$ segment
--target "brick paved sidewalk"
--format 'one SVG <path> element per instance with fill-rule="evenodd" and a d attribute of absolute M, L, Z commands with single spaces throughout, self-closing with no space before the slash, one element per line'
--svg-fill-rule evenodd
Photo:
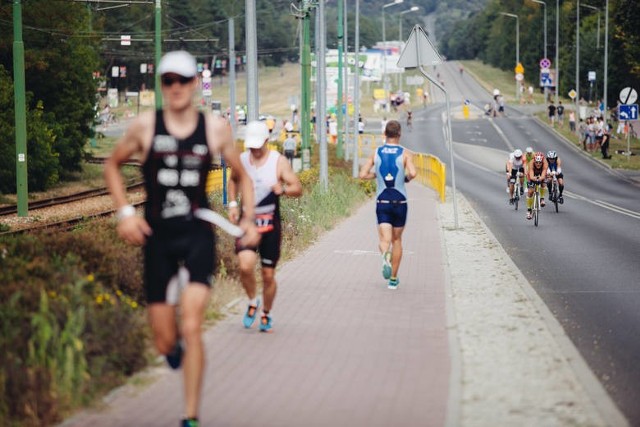
<path fill-rule="evenodd" d="M 450 361 L 446 323 L 444 272 L 435 193 L 417 184 L 410 184 L 409 218 L 404 237 L 404 256 L 399 275 L 401 282 L 398 290 L 388 290 L 381 275 L 373 201 L 369 202 L 305 252 L 278 270 L 278 294 L 273 311 L 274 333 L 261 335 L 256 327 L 246 331 L 241 324 L 244 301 L 228 317 L 206 333 L 208 358 L 201 414 L 201 426 L 441 426 L 445 424 L 449 385 Z M 182 372 L 172 372 L 163 367 L 155 370 L 151 386 L 123 388 L 103 410 L 83 413 L 66 422 L 63 426 L 178 426 L 182 411 Z"/>

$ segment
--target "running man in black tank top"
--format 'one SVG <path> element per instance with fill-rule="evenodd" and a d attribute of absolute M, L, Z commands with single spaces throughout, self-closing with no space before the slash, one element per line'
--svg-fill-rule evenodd
<path fill-rule="evenodd" d="M 193 96 L 198 86 L 196 60 L 186 51 L 175 51 L 165 55 L 158 66 L 165 105 L 163 110 L 142 113 L 134 120 L 118 143 L 105 165 L 105 180 L 117 208 L 118 233 L 127 243 L 144 246 L 144 277 L 149 316 L 155 346 L 159 352 L 165 355 L 171 367 L 176 368 L 184 363 L 185 417 L 181 425 L 191 427 L 199 425 L 197 421 L 204 368 L 204 350 L 201 335 L 205 311 L 210 295 L 215 262 L 214 234 L 211 225 L 193 217 L 194 210 L 209 206 L 205 191 L 205 182 L 213 154 L 220 153 L 234 172 L 232 177 L 243 192 L 243 210 L 247 213 L 244 221 L 239 224 L 245 231 L 244 244 L 255 244 L 259 239 L 254 220 L 254 202 L 252 181 L 242 167 L 237 150 L 233 147 L 232 134 L 228 122 L 199 112 L 193 103 Z M 134 207 L 128 203 L 120 168 L 123 163 L 134 157 L 141 161 L 146 182 L 147 200 L 144 217 L 136 215 Z M 181 323 L 178 332 L 175 304 L 167 299 L 168 284 L 178 273 L 180 268 L 180 275 L 188 276 L 188 284 L 180 297 Z"/>

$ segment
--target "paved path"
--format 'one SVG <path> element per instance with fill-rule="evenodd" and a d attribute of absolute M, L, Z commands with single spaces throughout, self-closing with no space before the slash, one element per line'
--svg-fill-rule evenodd
<path fill-rule="evenodd" d="M 629 426 L 544 303 L 462 195 L 458 195 L 459 228 L 455 228 L 450 190 L 444 205 L 437 202 L 435 193 L 417 184 L 409 184 L 410 204 L 400 289 L 389 291 L 380 275 L 373 201 L 368 203 L 298 257 L 279 268 L 279 293 L 274 311 L 274 334 L 264 334 L 240 326 L 244 303 L 234 306 L 229 316 L 207 332 L 208 363 L 201 417 L 203 426 L 328 426 L 332 427 L 407 426 L 433 427 L 558 426 Z M 163 366 L 148 370 L 110 396 L 101 409 L 81 413 L 63 423 L 63 427 L 142 426 L 177 427 L 182 410 L 181 375 Z"/>
<path fill-rule="evenodd" d="M 232 314 L 206 333 L 208 360 L 201 416 L 202 426 L 443 426 L 446 421 L 449 395 L 450 361 L 445 294 L 445 274 L 435 192 L 411 183 L 409 217 L 404 245 L 405 252 L 399 275 L 401 282 L 398 290 L 388 290 L 381 276 L 373 200 L 369 202 L 296 259 L 283 265 L 278 271 L 279 291 L 274 310 L 274 334 L 260 334 L 256 328 L 247 331 L 240 325 L 244 302 Z M 181 375 L 162 367 L 151 372 L 152 384 L 147 387 L 125 387 L 113 396 L 102 410 L 80 414 L 66 422 L 64 426 L 177 426 L 182 410 Z"/>

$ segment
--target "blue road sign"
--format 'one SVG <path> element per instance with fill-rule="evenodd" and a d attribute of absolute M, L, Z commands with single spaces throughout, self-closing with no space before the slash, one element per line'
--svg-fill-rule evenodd
<path fill-rule="evenodd" d="M 618 108 L 618 114 L 619 120 L 627 121 L 634 120 L 638 120 L 638 111 L 639 107 L 638 104 L 634 104 L 626 105 L 621 104 Z"/>
<path fill-rule="evenodd" d="M 550 73 L 541 72 L 540 75 L 540 86 L 543 87 L 553 87 L 553 83 L 551 78 Z"/>

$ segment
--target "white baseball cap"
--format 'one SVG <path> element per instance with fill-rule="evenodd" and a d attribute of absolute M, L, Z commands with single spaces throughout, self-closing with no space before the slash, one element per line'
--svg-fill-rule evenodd
<path fill-rule="evenodd" d="M 174 73 L 186 77 L 195 77 L 197 73 L 197 67 L 195 58 L 189 53 L 183 50 L 167 52 L 161 59 L 157 71 L 161 75 L 169 73 Z"/>
<path fill-rule="evenodd" d="M 245 131 L 245 140 L 244 144 L 245 148 L 250 148 L 257 149 L 261 148 L 269 137 L 269 131 L 266 124 L 262 121 L 252 121 L 247 124 Z"/>

